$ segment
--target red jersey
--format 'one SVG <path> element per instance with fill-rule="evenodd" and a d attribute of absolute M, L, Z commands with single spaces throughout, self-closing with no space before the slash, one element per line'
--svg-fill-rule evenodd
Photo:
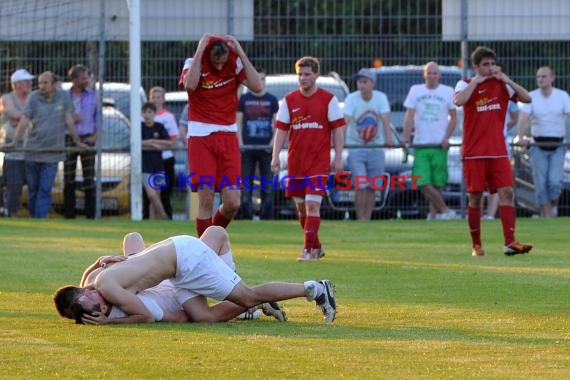
<path fill-rule="evenodd" d="M 236 121 L 237 106 L 238 102 L 237 91 L 240 84 L 246 80 L 246 74 L 241 59 L 233 52 L 230 50 L 228 60 L 224 65 L 221 70 L 217 70 L 210 62 L 208 45 L 202 58 L 201 77 L 197 87 L 194 91 L 188 91 L 189 107 L 188 120 L 210 124 L 221 125 L 233 125 Z M 180 79 L 181 83 L 189 70 L 191 61 L 187 60 L 182 72 Z M 210 43 L 212 43 L 221 38 L 212 37 Z"/>
<path fill-rule="evenodd" d="M 331 143 L 331 133 L 334 128 L 344 127 L 345 123 L 344 118 L 337 99 L 334 95 L 327 91 L 319 88 L 313 95 L 307 97 L 301 94 L 300 90 L 296 90 L 286 95 L 277 114 L 275 127 L 289 132 L 288 155 L 288 175 L 298 178 L 329 174 L 331 161 L 330 153 Z"/>
<path fill-rule="evenodd" d="M 503 134 L 509 99 L 515 94 L 512 88 L 496 78 L 490 78 L 477 85 L 468 101 L 463 105 L 464 113 L 462 155 L 463 159 L 487 158 L 508 157 Z M 455 92 L 462 91 L 471 80 L 467 79 L 457 82 Z"/>

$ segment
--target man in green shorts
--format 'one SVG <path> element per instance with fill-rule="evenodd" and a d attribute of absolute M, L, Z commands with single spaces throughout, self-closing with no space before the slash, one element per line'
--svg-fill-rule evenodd
<path fill-rule="evenodd" d="M 426 83 L 412 86 L 404 102 L 406 109 L 404 124 L 404 144 L 410 145 L 412 132 L 414 131 L 415 156 L 413 170 L 413 175 L 421 177 L 417 180 L 417 184 L 430 205 L 429 219 L 440 219 L 444 220 L 457 218 L 456 212 L 448 208 L 441 194 L 442 187 L 447 183 L 448 174 L 447 169 L 447 151 L 449 147 L 449 139 L 456 125 L 456 110 L 453 101 L 454 88 L 440 84 L 440 72 L 438 64 L 434 62 L 429 62 L 424 66 L 423 75 Z"/>

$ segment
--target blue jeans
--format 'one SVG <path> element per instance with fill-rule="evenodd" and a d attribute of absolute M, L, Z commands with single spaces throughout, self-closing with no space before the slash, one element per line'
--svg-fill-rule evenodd
<path fill-rule="evenodd" d="M 537 202 L 540 207 L 550 201 L 554 201 L 558 200 L 562 190 L 563 169 L 566 150 L 565 146 L 560 146 L 553 150 L 545 150 L 533 145 L 530 149 L 530 158 Z"/>
<path fill-rule="evenodd" d="M 26 177 L 28 188 L 28 209 L 32 218 L 46 218 L 51 207 L 52 200 L 51 193 L 54 181 L 57 171 L 58 163 L 48 163 L 42 162 L 26 161 Z"/>
<path fill-rule="evenodd" d="M 259 187 L 261 199 L 260 219 L 271 219 L 273 215 L 273 188 L 271 180 L 273 176 L 271 170 L 271 164 L 272 154 L 266 149 L 249 149 L 241 152 L 242 170 L 242 177 L 244 182 L 248 176 L 256 176 L 255 171 L 256 165 L 259 165 L 259 175 L 267 179 L 266 183 L 260 183 Z M 251 219 L 253 216 L 252 189 L 255 187 L 251 178 L 245 183 L 242 190 L 241 203 L 243 219 Z"/>
<path fill-rule="evenodd" d="M 8 211 L 8 216 L 16 216 L 21 206 L 21 195 L 23 186 L 26 182 L 25 171 L 25 164 L 24 160 L 14 160 L 5 158 L 3 165 L 3 173 L 6 184 L 6 203 L 5 205 Z"/>

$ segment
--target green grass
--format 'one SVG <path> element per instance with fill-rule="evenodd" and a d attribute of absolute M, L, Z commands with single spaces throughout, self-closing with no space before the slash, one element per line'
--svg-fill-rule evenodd
<path fill-rule="evenodd" d="M 248 379 L 253 378 L 387 378 L 570 378 L 570 257 L 568 250 L 569 218 L 552 220 L 518 219 L 517 236 L 537 245 L 530 255 L 504 257 L 500 221 L 483 221 L 483 235 L 487 257 L 472 258 L 466 221 L 432 222 L 420 221 L 322 222 L 320 235 L 328 253 L 319 263 L 295 263 L 303 237 L 296 221 L 274 222 L 235 221 L 229 228 L 239 272 L 249 285 L 275 280 L 298 282 L 308 279 L 331 278 L 336 284 L 339 312 L 333 325 L 325 325 L 315 305 L 300 299 L 283 302 L 290 320 L 284 324 L 265 317 L 258 321 L 229 322 L 210 325 L 156 323 L 147 325 L 79 326 L 59 318 L 51 302 L 52 292 L 61 285 L 78 282 L 83 269 L 100 255 L 120 251 L 122 234 L 137 229 L 151 243 L 175 234 L 194 233 L 193 222 L 133 222 L 126 220 L 0 220 L 0 378 L 178 378 Z"/>

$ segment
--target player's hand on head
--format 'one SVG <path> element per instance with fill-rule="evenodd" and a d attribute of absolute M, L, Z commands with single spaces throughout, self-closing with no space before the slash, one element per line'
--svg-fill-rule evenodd
<path fill-rule="evenodd" d="M 241 46 L 238 41 L 234 36 L 230 35 L 226 35 L 225 34 L 224 39 L 230 50 L 239 55 L 239 54 L 241 50 Z"/>
<path fill-rule="evenodd" d="M 83 314 L 82 320 L 84 324 L 97 325 L 102 325 L 107 324 L 109 319 L 102 313 L 100 312 L 94 312 L 91 314 Z"/>
<path fill-rule="evenodd" d="M 207 32 L 205 33 L 204 33 L 200 40 L 198 45 L 197 50 L 204 50 L 208 44 L 213 33 Z"/>

